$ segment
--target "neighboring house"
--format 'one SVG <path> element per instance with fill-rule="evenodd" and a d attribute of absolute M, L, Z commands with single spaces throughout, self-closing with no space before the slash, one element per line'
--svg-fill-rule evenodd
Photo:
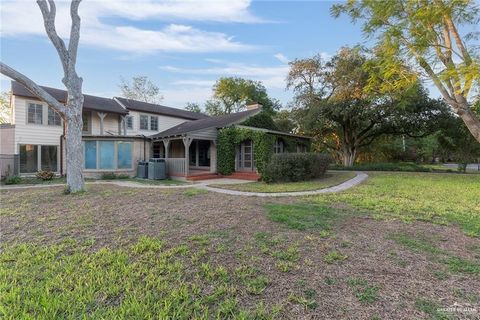
<path fill-rule="evenodd" d="M 137 161 L 152 158 L 165 158 L 167 165 L 167 173 L 171 176 L 189 178 L 194 175 L 217 174 L 217 142 L 218 132 L 224 128 L 241 125 L 243 121 L 257 114 L 262 110 L 256 105 L 251 107 L 246 111 L 219 117 L 209 117 L 203 114 L 118 97 L 106 98 L 89 95 L 84 95 L 83 117 L 84 171 L 86 177 L 98 177 L 105 173 L 125 174 L 131 176 L 136 175 Z M 3 170 L 8 167 L 10 174 L 32 175 L 41 170 L 53 171 L 61 175 L 65 174 L 65 154 L 68 150 L 65 145 L 63 121 L 59 114 L 49 107 L 18 82 L 12 81 L 13 124 L 0 126 L 1 143 L 0 148 L 2 175 L 9 174 Z M 247 171 L 255 173 L 254 148 L 252 141 L 246 140 L 238 144 L 235 171 Z M 66 91 L 47 87 L 42 87 L 59 101 L 65 103 L 67 96 Z M 275 152 L 284 152 L 280 137 L 272 147 Z M 269 134 L 288 137 L 293 135 L 263 129 L 249 128 L 253 130 L 268 131 Z M 308 137 L 296 137 L 308 142 Z M 299 147 L 298 151 L 306 151 L 305 147 Z M 3 161 L 8 158 L 16 160 Z"/>

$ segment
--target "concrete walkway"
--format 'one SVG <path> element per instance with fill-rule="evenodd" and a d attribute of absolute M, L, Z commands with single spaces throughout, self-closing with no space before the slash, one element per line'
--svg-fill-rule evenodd
<path fill-rule="evenodd" d="M 122 181 L 118 180 L 86 182 L 88 184 L 112 184 L 117 186 L 134 188 L 167 189 L 190 188 L 197 188 L 207 190 L 213 192 L 231 195 L 242 196 L 273 197 L 300 196 L 304 196 L 338 192 L 346 190 L 355 186 L 363 182 L 369 176 L 363 172 L 356 172 L 356 176 L 353 178 L 338 185 L 322 189 L 309 191 L 287 192 L 273 193 L 251 192 L 240 191 L 217 188 L 208 186 L 211 184 L 226 184 L 247 183 L 252 181 L 239 180 L 237 179 L 222 179 L 204 180 L 197 183 L 177 185 L 154 185 L 138 183 L 130 181 Z M 0 190 L 9 190 L 35 188 L 50 187 L 58 187 L 65 186 L 65 184 L 39 184 L 37 185 L 2 186 Z"/>
<path fill-rule="evenodd" d="M 353 178 L 342 183 L 338 185 L 322 189 L 316 190 L 307 191 L 289 192 L 269 193 L 255 192 L 250 192 L 231 190 L 224 189 L 211 187 L 207 185 L 202 186 L 202 188 L 209 191 L 214 192 L 232 195 L 243 196 L 271 197 L 301 196 L 317 195 L 320 194 L 333 193 L 343 191 L 353 187 L 361 183 L 368 178 L 367 174 L 363 172 L 356 172 L 356 176 Z"/>

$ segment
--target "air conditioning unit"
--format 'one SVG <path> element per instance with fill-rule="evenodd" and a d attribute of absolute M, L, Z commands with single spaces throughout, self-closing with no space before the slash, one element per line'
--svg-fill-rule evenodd
<path fill-rule="evenodd" d="M 166 179 L 166 166 L 165 159 L 157 158 L 152 158 L 149 160 L 148 167 L 148 179 L 155 180 Z"/>
<path fill-rule="evenodd" d="M 141 160 L 139 162 L 138 160 L 137 171 L 137 176 L 138 178 L 147 179 L 148 177 L 148 162 Z"/>

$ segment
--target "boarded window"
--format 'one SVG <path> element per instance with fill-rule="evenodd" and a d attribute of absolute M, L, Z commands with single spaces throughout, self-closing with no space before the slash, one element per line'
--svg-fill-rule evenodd
<path fill-rule="evenodd" d="M 97 142 L 95 141 L 85 141 L 85 168 L 88 169 L 96 169 L 97 167 Z"/>
<path fill-rule="evenodd" d="M 99 168 L 102 169 L 114 169 L 115 167 L 115 162 L 114 164 L 115 156 L 115 152 L 114 141 L 99 141 Z"/>
<path fill-rule="evenodd" d="M 118 165 L 118 169 L 130 169 L 132 166 L 132 142 L 118 141 L 117 144 L 118 162 L 117 160 Z"/>

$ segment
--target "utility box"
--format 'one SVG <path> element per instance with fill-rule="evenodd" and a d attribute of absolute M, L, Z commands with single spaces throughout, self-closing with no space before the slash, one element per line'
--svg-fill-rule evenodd
<path fill-rule="evenodd" d="M 155 180 L 166 179 L 166 166 L 165 159 L 156 158 L 152 158 L 149 160 L 148 167 L 148 179 Z"/>
<path fill-rule="evenodd" d="M 148 177 L 148 162 L 141 160 L 139 162 L 138 160 L 137 171 L 137 176 L 138 178 L 147 179 Z"/>

